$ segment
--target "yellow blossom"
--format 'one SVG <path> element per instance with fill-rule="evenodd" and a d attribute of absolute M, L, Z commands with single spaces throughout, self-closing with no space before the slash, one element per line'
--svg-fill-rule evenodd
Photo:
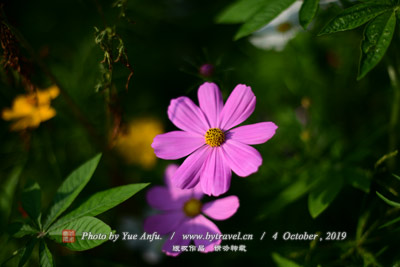
<path fill-rule="evenodd" d="M 159 134 L 163 133 L 163 129 L 162 125 L 158 120 L 151 118 L 142 118 L 131 121 L 127 126 L 126 129 L 119 134 L 116 140 L 115 147 L 122 157 L 130 164 L 135 164 L 143 167 L 148 169 L 154 166 L 156 162 L 156 157 L 152 148 L 151 145 L 155 136 Z"/>
<path fill-rule="evenodd" d="M 304 142 L 308 142 L 310 138 L 310 134 L 309 130 L 303 130 L 300 135 L 300 139 Z"/>
<path fill-rule="evenodd" d="M 41 122 L 45 121 L 50 119 L 56 115 L 55 109 L 50 106 L 51 100 L 57 97 L 59 93 L 59 90 L 57 86 L 52 86 L 44 90 L 39 90 L 31 94 L 25 95 L 20 95 L 15 98 L 11 109 L 9 108 L 4 109 L 2 113 L 2 118 L 5 120 L 13 120 L 14 122 L 11 126 L 11 130 L 16 131 L 23 130 L 29 128 L 35 128 L 39 126 Z"/>
<path fill-rule="evenodd" d="M 301 100 L 301 105 L 304 109 L 308 109 L 310 107 L 311 103 L 311 102 L 310 98 L 306 97 L 303 97 Z"/>

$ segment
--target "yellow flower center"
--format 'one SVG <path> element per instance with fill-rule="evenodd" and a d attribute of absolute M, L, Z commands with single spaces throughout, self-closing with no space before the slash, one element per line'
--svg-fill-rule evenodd
<path fill-rule="evenodd" d="M 211 128 L 206 132 L 205 137 L 205 141 L 209 146 L 214 147 L 220 146 L 225 140 L 225 135 L 223 131 L 218 128 Z"/>
<path fill-rule="evenodd" d="M 197 199 L 193 198 L 185 202 L 183 209 L 186 216 L 190 217 L 194 217 L 200 214 L 201 213 L 202 203 Z"/>
<path fill-rule="evenodd" d="M 289 22 L 285 22 L 280 24 L 276 27 L 276 28 L 278 32 L 284 33 L 288 31 L 292 28 L 292 24 Z"/>

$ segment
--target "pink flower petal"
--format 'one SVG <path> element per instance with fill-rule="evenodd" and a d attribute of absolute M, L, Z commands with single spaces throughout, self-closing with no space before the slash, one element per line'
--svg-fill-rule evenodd
<path fill-rule="evenodd" d="M 183 212 L 181 211 L 176 211 L 172 212 L 169 212 L 161 214 L 154 215 L 146 218 L 144 222 L 144 231 L 151 234 L 155 232 L 156 232 L 161 235 L 164 235 L 176 230 L 184 221 L 185 220 L 185 216 Z"/>
<path fill-rule="evenodd" d="M 189 239 L 183 239 L 183 234 L 185 234 L 189 233 L 189 230 L 190 226 L 187 220 L 185 220 L 176 230 L 176 231 L 173 235 L 169 236 L 163 246 L 162 251 L 166 253 L 169 256 L 173 256 L 175 257 L 182 253 L 180 252 L 173 251 L 173 247 L 176 246 L 187 246 L 190 244 L 191 240 Z"/>
<path fill-rule="evenodd" d="M 241 123 L 247 119 L 253 112 L 255 108 L 256 98 L 250 87 L 242 84 L 238 84 L 232 92 L 227 100 L 223 109 L 220 114 L 220 121 L 219 125 L 222 130 L 226 131 L 235 126 Z"/>
<path fill-rule="evenodd" d="M 173 175 L 174 175 L 176 171 L 179 167 L 177 164 L 169 164 L 166 169 L 165 171 L 164 180 L 165 184 L 169 187 L 173 187 L 172 182 Z"/>
<path fill-rule="evenodd" d="M 150 206 L 156 209 L 164 211 L 177 210 L 181 209 L 184 203 L 190 196 L 190 192 L 185 192 L 184 194 L 175 194 L 171 193 L 170 188 L 160 186 L 156 186 L 149 189 L 146 196 L 147 201 Z M 185 197 L 189 193 L 189 196 Z M 184 190 L 179 190 L 182 191 Z"/>
<path fill-rule="evenodd" d="M 230 167 L 238 176 L 245 177 L 253 173 L 257 172 L 258 168 L 262 163 L 262 158 L 260 154 L 257 150 L 250 146 L 233 140 L 227 140 L 222 146 L 224 157 Z"/>
<path fill-rule="evenodd" d="M 203 146 L 197 150 L 188 157 L 185 160 L 175 173 L 173 177 L 173 184 L 177 187 L 183 189 L 189 189 L 194 187 L 198 184 L 201 171 L 202 171 L 203 165 L 208 156 L 210 152 L 210 146 Z"/>
<path fill-rule="evenodd" d="M 192 198 L 194 198 L 201 199 L 204 195 L 202 188 L 200 183 L 198 181 L 198 184 L 191 190 L 193 190 L 192 193 Z M 187 190 L 186 188 L 185 190 Z"/>
<path fill-rule="evenodd" d="M 224 198 L 223 198 L 212 201 L 204 204 L 202 208 L 202 212 L 206 215 L 213 219 L 218 220 L 225 220 L 229 218 L 234 215 L 239 207 L 239 200 L 237 196 L 229 196 Z"/>
<path fill-rule="evenodd" d="M 227 192 L 230 186 L 231 176 L 231 170 L 228 165 L 224 161 L 221 147 L 214 147 L 216 148 L 211 148 L 211 152 L 208 158 L 204 164 L 204 168 L 200 177 L 201 186 L 204 193 L 210 195 L 217 196 Z"/>
<path fill-rule="evenodd" d="M 172 201 L 177 202 L 178 202 L 177 207 L 182 208 L 185 202 L 190 199 L 192 198 L 201 199 L 204 195 L 200 185 L 199 184 L 193 188 L 191 189 L 181 189 L 175 186 L 172 181 L 173 177 L 179 166 L 175 164 L 169 164 L 165 172 L 165 184 L 167 185 L 170 197 L 171 197 Z"/>
<path fill-rule="evenodd" d="M 272 122 L 260 122 L 262 123 L 257 123 L 249 125 L 241 126 L 230 130 L 227 135 L 228 135 L 230 139 L 241 142 L 247 144 L 252 145 L 264 143 L 274 136 L 275 132 L 278 127 Z"/>
<path fill-rule="evenodd" d="M 157 157 L 160 158 L 170 160 L 178 159 L 184 157 L 188 155 L 200 147 L 200 146 L 205 145 L 205 140 L 204 136 L 199 135 L 188 132 L 180 131 L 173 131 L 163 134 L 157 135 L 154 139 L 152 145 L 151 145 Z"/>
<path fill-rule="evenodd" d="M 223 101 L 221 92 L 218 87 L 215 83 L 206 82 L 200 86 L 198 90 L 198 95 L 199 103 L 200 107 L 206 116 L 211 127 L 211 128 L 215 128 L 219 126 L 218 123 L 219 115 L 223 107 Z"/>
<path fill-rule="evenodd" d="M 221 233 L 219 229 L 213 222 L 201 215 L 194 217 L 190 222 L 191 226 L 190 231 L 192 234 L 196 234 L 203 235 L 204 238 L 208 235 L 213 235 L 214 237 L 218 237 Z M 214 238 L 211 242 L 210 239 L 206 240 L 205 238 L 201 239 L 195 239 L 194 242 L 198 249 L 199 245 L 203 245 L 205 249 L 203 253 L 206 253 L 214 251 L 214 245 L 218 245 L 222 242 L 220 238 L 216 239 Z"/>
<path fill-rule="evenodd" d="M 168 116 L 171 121 L 180 129 L 188 132 L 200 134 L 200 135 L 204 136 L 207 131 L 210 127 L 204 114 L 201 109 L 192 102 L 193 101 L 186 97 L 180 97 L 172 100 L 168 108 Z"/>

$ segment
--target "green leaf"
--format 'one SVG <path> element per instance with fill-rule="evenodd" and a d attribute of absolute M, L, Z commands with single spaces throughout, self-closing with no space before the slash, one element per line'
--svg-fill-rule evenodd
<path fill-rule="evenodd" d="M 356 28 L 360 26 L 379 15 L 393 8 L 392 1 L 378 0 L 376 1 L 371 1 L 364 3 L 362 3 L 346 9 L 334 18 L 323 28 L 319 34 L 320 35 L 328 34 L 340 31 L 344 31 Z"/>
<path fill-rule="evenodd" d="M 31 180 L 26 184 L 22 193 L 22 206 L 29 216 L 40 229 L 41 226 L 40 218 L 41 216 L 41 193 L 40 186 L 36 182 Z"/>
<path fill-rule="evenodd" d="M 10 266 L 6 264 L 8 263 L 8 262 L 12 260 L 16 257 L 21 257 L 21 254 L 25 251 L 25 247 L 21 248 L 13 252 L 11 256 L 4 260 L 0 265 L 0 267 L 1 267 Z"/>
<path fill-rule="evenodd" d="M 372 174 L 366 170 L 349 168 L 350 169 L 345 169 L 343 173 L 343 177 L 345 177 L 346 183 L 366 193 L 369 193 L 371 184 Z"/>
<path fill-rule="evenodd" d="M 38 233 L 39 231 L 30 225 L 19 222 L 15 222 L 15 223 L 10 224 L 8 228 L 8 233 L 12 236 L 16 238 L 20 238 L 25 236 L 28 235 L 34 235 Z"/>
<path fill-rule="evenodd" d="M 363 259 L 363 266 L 381 266 L 376 259 L 376 256 L 373 254 L 365 250 L 361 249 L 360 254 Z"/>
<path fill-rule="evenodd" d="M 229 24 L 242 23 L 244 22 L 257 12 L 260 8 L 264 6 L 267 0 L 241 0 L 234 3 L 230 5 L 220 13 L 216 19 L 217 23 L 225 24 Z"/>
<path fill-rule="evenodd" d="M 301 25 L 305 30 L 307 27 L 311 22 L 315 16 L 318 10 L 319 6 L 319 0 L 304 0 L 299 13 L 299 20 Z"/>
<path fill-rule="evenodd" d="M 272 213 L 276 212 L 293 202 L 297 200 L 303 196 L 314 186 L 315 182 L 312 178 L 308 172 L 304 172 L 296 177 L 296 181 L 287 186 L 275 197 L 273 201 L 269 202 L 266 206 L 261 208 L 262 212 L 258 217 L 258 219 L 262 219 L 266 217 Z"/>
<path fill-rule="evenodd" d="M 296 0 L 270 0 L 256 13 L 240 27 L 234 38 L 236 40 L 237 40 L 250 34 L 266 25 L 270 22 L 282 12 L 291 6 Z"/>
<path fill-rule="evenodd" d="M 94 157 L 82 165 L 71 173 L 62 184 L 57 191 L 52 204 L 44 225 L 44 229 L 47 229 L 54 220 L 64 211 L 70 206 L 73 201 L 89 181 L 93 174 L 101 158 L 101 154 L 99 154 Z"/>
<path fill-rule="evenodd" d="M 42 239 L 40 242 L 39 250 L 40 266 L 43 267 L 53 267 L 54 265 L 54 263 L 52 255 L 46 244 Z"/>
<path fill-rule="evenodd" d="M 395 12 L 388 12 L 378 16 L 367 25 L 364 32 L 364 38 L 362 42 L 361 49 L 361 59 L 360 63 L 358 79 L 362 78 L 371 70 L 378 64 L 385 54 L 392 40 L 396 24 L 396 19 Z"/>
<path fill-rule="evenodd" d="M 300 267 L 300 265 L 296 263 L 295 262 L 283 257 L 277 253 L 272 253 L 272 258 L 276 265 L 276 266 L 281 267 Z"/>
<path fill-rule="evenodd" d="M 395 151 L 388 153 L 384 155 L 379 159 L 378 160 L 375 164 L 374 167 L 376 169 L 383 163 L 388 160 L 398 155 L 398 150 L 395 150 Z M 365 33 L 364 34 L 365 36 Z"/>
<path fill-rule="evenodd" d="M 48 232 L 48 236 L 55 241 L 60 244 L 72 250 L 79 251 L 87 250 L 98 246 L 108 240 L 109 235 L 112 229 L 106 224 L 100 220 L 94 217 L 83 217 L 53 229 Z M 76 231 L 75 236 L 75 243 L 63 243 L 62 236 L 62 231 L 67 229 Z M 89 240 L 85 237 L 86 238 L 82 240 L 83 232 L 88 233 L 90 232 L 93 235 L 106 235 L 106 239 Z"/>
<path fill-rule="evenodd" d="M 365 233 L 367 225 L 371 215 L 371 210 L 367 210 L 364 212 L 359 216 L 356 231 L 356 236 L 355 240 L 358 241 L 359 241 L 363 238 L 363 234 Z"/>
<path fill-rule="evenodd" d="M 146 184 L 134 184 L 122 186 L 110 189 L 105 191 L 99 192 L 93 195 L 78 207 L 54 223 L 49 229 L 50 232 L 52 229 L 57 228 L 72 221 L 85 216 L 95 216 L 104 212 L 116 206 L 131 197 L 136 193 L 146 187 L 148 183 Z"/>
<path fill-rule="evenodd" d="M 13 169 L 8 177 L 4 178 L 5 177 L 1 178 L 4 179 L 0 191 L 0 226 L 6 226 L 2 224 L 6 222 L 7 222 L 9 217 L 12 206 L 14 196 L 15 192 L 17 186 L 23 169 L 23 165 L 18 165 Z"/>
<path fill-rule="evenodd" d="M 39 240 L 36 238 L 32 238 L 27 244 L 25 248 L 21 251 L 21 257 L 19 262 L 18 267 L 20 267 L 24 266 L 29 259 L 36 244 L 36 242 Z"/>
<path fill-rule="evenodd" d="M 378 192 L 375 193 L 379 196 L 377 197 L 379 197 L 388 204 L 394 207 L 400 208 L 400 203 L 393 201 L 392 201 L 385 197 L 381 194 Z"/>
<path fill-rule="evenodd" d="M 395 219 L 394 219 L 386 223 L 379 227 L 379 229 L 387 227 L 400 221 L 400 217 Z"/>
<path fill-rule="evenodd" d="M 392 174 L 394 177 L 400 181 L 400 176 L 393 174 Z"/>
<path fill-rule="evenodd" d="M 308 199 L 308 207 L 311 217 L 315 218 L 321 214 L 330 204 L 335 198 L 340 191 L 342 187 L 343 183 L 343 179 L 339 177 L 336 176 L 332 177 L 328 177 L 331 179 L 325 179 L 317 186 L 310 193 Z"/>

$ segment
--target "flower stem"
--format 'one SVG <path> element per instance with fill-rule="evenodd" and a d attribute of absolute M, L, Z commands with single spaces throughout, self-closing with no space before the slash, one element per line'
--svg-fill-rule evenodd
<path fill-rule="evenodd" d="M 398 123 L 399 114 L 400 90 L 400 86 L 399 82 L 398 75 L 393 65 L 389 65 L 388 68 L 388 72 L 392 86 L 394 95 L 393 94 L 392 110 L 391 114 L 389 128 L 390 126 L 390 139 L 389 143 L 390 151 L 394 150 L 396 148 L 397 144 L 397 140 L 395 132 L 395 129 Z"/>
<path fill-rule="evenodd" d="M 392 108 L 390 117 L 389 128 L 389 152 L 396 150 L 398 146 L 397 133 L 398 124 L 400 107 L 400 83 L 399 78 L 400 80 L 399 69 L 399 55 L 397 49 L 398 39 L 400 35 L 397 30 L 393 38 L 392 49 L 393 54 L 389 64 L 388 65 L 387 69 L 393 91 L 393 95 Z M 389 170 L 393 170 L 395 166 L 395 158 L 393 158 L 388 161 L 388 166 Z"/>

